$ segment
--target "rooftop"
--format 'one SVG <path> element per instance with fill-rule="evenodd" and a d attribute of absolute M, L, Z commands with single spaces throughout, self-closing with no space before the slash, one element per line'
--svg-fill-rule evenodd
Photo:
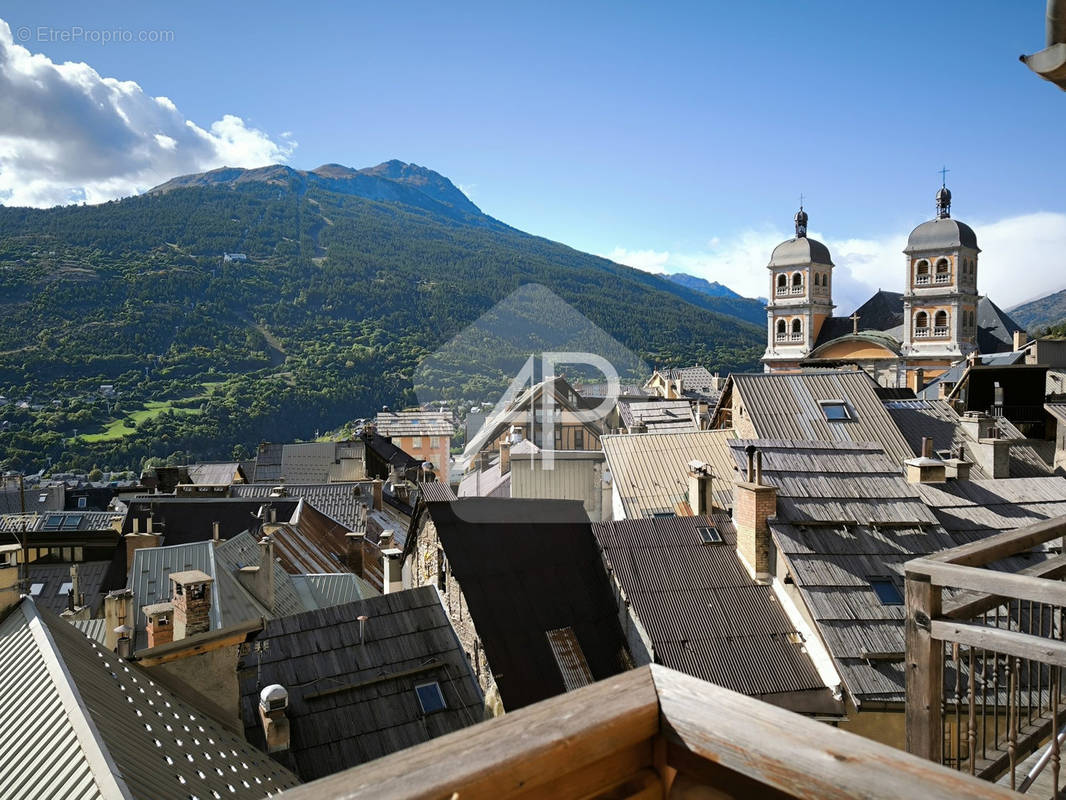
<path fill-rule="evenodd" d="M 452 413 L 448 412 L 418 411 L 404 411 L 400 412 L 381 412 L 375 418 L 374 423 L 376 431 L 386 437 L 409 436 L 422 436 L 449 437 L 454 435 L 455 429 Z"/>

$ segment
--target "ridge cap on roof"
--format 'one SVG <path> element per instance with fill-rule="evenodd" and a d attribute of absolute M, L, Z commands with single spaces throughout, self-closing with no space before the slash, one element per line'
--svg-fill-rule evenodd
<path fill-rule="evenodd" d="M 105 796 L 115 795 L 133 800 L 132 792 L 123 779 L 104 739 L 92 716 L 64 659 L 63 654 L 31 598 L 25 597 L 16 609 L 21 613 L 33 638 L 61 702 L 66 712 L 67 720 L 76 736 L 97 786 Z"/>

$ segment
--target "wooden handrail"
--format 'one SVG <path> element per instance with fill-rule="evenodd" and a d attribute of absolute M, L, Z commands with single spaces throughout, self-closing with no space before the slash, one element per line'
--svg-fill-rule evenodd
<path fill-rule="evenodd" d="M 920 558 L 905 563 L 905 572 L 908 579 L 920 576 L 938 586 L 972 590 L 989 595 L 995 595 L 1066 607 L 1066 583 L 1033 577 L 1027 575 L 972 567 L 941 560 Z"/>
<path fill-rule="evenodd" d="M 1038 545 L 1056 538 L 1066 537 L 1066 516 L 1060 516 L 1014 530 L 992 535 L 988 537 L 925 557 L 921 561 L 937 561 L 966 566 L 983 566 L 1008 556 L 1027 551 Z"/>
<path fill-rule="evenodd" d="M 969 620 L 1002 604 L 1006 596 L 966 590 L 965 594 L 957 595 L 952 603 L 945 605 L 943 616 L 950 619 Z M 1016 574 L 1038 579 L 1056 579 L 1066 576 L 1066 553 L 1031 565 L 1021 570 Z"/>
<path fill-rule="evenodd" d="M 366 798 L 377 800 L 439 800 L 456 797 L 462 800 L 559 800 L 608 795 L 619 798 L 662 798 L 676 776 L 678 788 L 697 787 L 697 796 L 733 797 L 898 800 L 902 795 L 936 799 L 966 797 L 1006 800 L 1014 795 L 1007 790 L 749 697 L 657 665 L 650 665 L 545 701 L 283 793 L 284 800 L 332 800 Z"/>

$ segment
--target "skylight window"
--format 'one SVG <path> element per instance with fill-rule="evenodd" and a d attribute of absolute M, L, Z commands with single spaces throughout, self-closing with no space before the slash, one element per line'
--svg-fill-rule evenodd
<path fill-rule="evenodd" d="M 723 539 L 720 532 L 716 528 L 707 526 L 700 526 L 696 529 L 701 539 L 702 543 L 707 544 L 722 543 Z"/>
<path fill-rule="evenodd" d="M 853 419 L 848 404 L 841 400 L 819 401 L 824 416 L 827 421 L 847 421 Z"/>
<path fill-rule="evenodd" d="M 58 593 L 60 595 L 68 595 L 72 591 L 73 585 L 71 581 L 62 583 Z"/>
<path fill-rule="evenodd" d="M 44 588 L 45 583 L 31 583 L 30 594 L 35 597 L 40 595 Z"/>
<path fill-rule="evenodd" d="M 439 683 L 434 681 L 434 682 L 417 685 L 414 688 L 424 715 L 440 711 L 445 710 L 447 707 L 440 688 Z"/>
<path fill-rule="evenodd" d="M 890 578 L 871 578 L 870 583 L 882 605 L 902 605 L 905 600 L 895 584 Z"/>
<path fill-rule="evenodd" d="M 47 530 L 58 530 L 64 520 L 63 515 L 51 515 L 47 517 L 43 526 Z"/>

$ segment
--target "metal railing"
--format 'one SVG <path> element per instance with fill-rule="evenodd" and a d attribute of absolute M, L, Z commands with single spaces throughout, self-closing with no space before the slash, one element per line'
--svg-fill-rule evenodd
<path fill-rule="evenodd" d="M 906 737 L 909 752 L 989 780 L 1001 779 L 1022 792 L 1050 774 L 1050 786 L 1059 786 L 1062 742 L 1066 735 L 1057 735 L 1063 725 L 1061 668 L 1066 666 L 1064 627 L 1066 557 L 1062 553 L 1061 539 L 1066 533 L 1066 517 L 1056 518 L 906 563 Z M 1013 572 L 1003 569 L 1004 565 L 1029 564 Z"/>

